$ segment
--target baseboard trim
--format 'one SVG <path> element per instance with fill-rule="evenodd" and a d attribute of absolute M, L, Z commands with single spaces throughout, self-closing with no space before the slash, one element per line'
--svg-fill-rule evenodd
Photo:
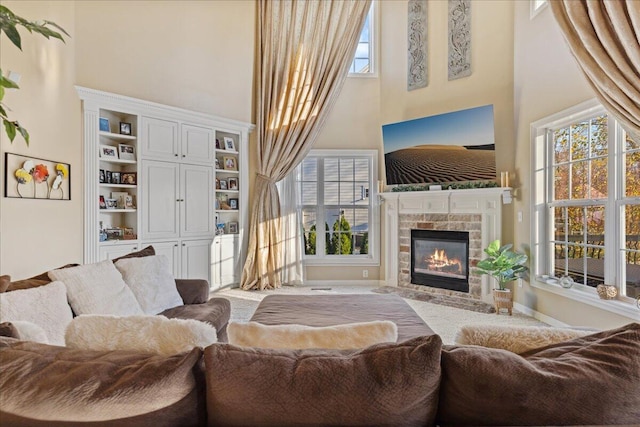
<path fill-rule="evenodd" d="M 371 286 L 380 287 L 380 280 L 306 280 L 303 285 L 298 285 L 306 287 L 326 286 L 334 286 L 338 287 L 343 286 Z"/>
<path fill-rule="evenodd" d="M 535 318 L 536 319 L 555 327 L 568 327 L 571 326 L 567 324 L 547 315 L 538 312 L 528 307 L 514 301 L 514 308 L 520 312 Z"/>

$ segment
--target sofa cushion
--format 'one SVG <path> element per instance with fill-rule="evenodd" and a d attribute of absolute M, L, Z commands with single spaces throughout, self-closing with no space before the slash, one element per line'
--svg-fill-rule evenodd
<path fill-rule="evenodd" d="M 230 301 L 224 298 L 213 298 L 202 304 L 194 304 L 178 306 L 164 311 L 160 314 L 168 318 L 187 319 L 192 319 L 202 321 L 214 326 L 218 334 L 218 342 L 226 342 L 226 328 L 230 318 L 230 314 L 231 310 Z"/>
<path fill-rule="evenodd" d="M 76 315 L 87 314 L 106 314 L 126 316 L 143 314 L 142 310 L 131 290 L 124 282 L 120 273 L 109 259 L 101 262 L 59 270 L 50 271 L 49 276 L 54 280 L 62 281 L 66 287 L 70 306 Z"/>
<path fill-rule="evenodd" d="M 53 282 L 42 286 L 29 289 L 22 289 L 0 294 L 0 322 L 15 321 L 26 321 L 34 323 L 44 329 L 49 343 L 59 345 L 64 345 L 64 335 L 67 325 L 71 322 L 73 315 L 67 301 L 67 292 L 64 284 L 60 282 Z"/>
<path fill-rule="evenodd" d="M 432 426 L 435 418 L 440 377 L 440 360 L 441 340 L 437 335 L 416 338 L 400 343 L 380 344 L 359 350 L 281 350 L 237 347 L 227 344 L 216 344 L 206 348 L 204 357 L 207 389 L 207 407 L 210 425 L 243 426 L 258 425 L 267 426 L 322 425 Z"/>
<path fill-rule="evenodd" d="M 16 281 L 10 281 L 10 276 L 0 276 L 0 293 L 24 289 L 29 289 L 46 285 L 52 281 L 48 276 L 48 272 L 45 272 L 29 278 Z M 80 264 L 67 264 L 56 269 L 63 269 L 77 266 Z"/>
<path fill-rule="evenodd" d="M 217 341 L 217 334 L 215 329 L 212 325 L 192 319 L 168 319 L 163 316 L 148 315 L 144 316 L 128 316 L 122 317 L 94 315 L 83 315 L 75 318 L 68 326 L 65 337 L 67 346 L 71 348 L 94 350 L 126 350 L 155 353 L 166 356 L 183 352 L 189 351 L 194 347 L 205 347 Z"/>
<path fill-rule="evenodd" d="M 135 258 L 151 256 L 155 255 L 155 249 L 150 245 L 138 251 L 128 253 L 128 254 L 118 257 L 112 260 L 113 264 L 123 259 Z"/>
<path fill-rule="evenodd" d="M 397 326 L 391 321 L 372 321 L 321 327 L 314 327 L 294 324 L 278 325 L 264 325 L 257 322 L 249 322 L 245 323 L 231 322 L 227 328 L 229 344 L 245 347 L 256 347 L 276 349 L 303 349 L 312 348 L 335 349 L 350 349 L 363 348 L 375 344 L 386 342 L 397 342 Z"/>
<path fill-rule="evenodd" d="M 27 341 L 32 341 L 45 344 L 50 344 L 45 330 L 40 326 L 34 323 L 27 321 L 16 320 L 11 322 L 15 329 L 15 337 L 20 340 Z"/>
<path fill-rule="evenodd" d="M 2 293 L 6 292 L 10 284 L 10 276 L 8 275 L 4 275 L 0 276 L 0 293 Z"/>
<path fill-rule="evenodd" d="M 538 348 L 594 333 L 596 331 L 580 329 L 548 327 L 528 326 L 494 325 L 487 324 L 479 324 L 475 325 L 465 325 L 461 327 L 456 334 L 454 343 L 464 345 L 479 345 L 484 347 L 504 349 L 518 354 Z"/>
<path fill-rule="evenodd" d="M 631 324 L 620 328 L 600 332 L 549 346 L 519 355 L 503 350 L 471 346 L 445 346 L 442 355 L 442 379 L 438 417 L 441 425 L 565 425 L 634 424 L 640 420 L 640 357 L 633 357 L 640 354 L 640 324 Z"/>
<path fill-rule="evenodd" d="M 206 424 L 206 413 L 203 376 L 200 365 L 202 349 L 196 348 L 187 353 L 166 357 L 146 353 L 119 351 L 98 351 L 78 350 L 29 342 L 18 342 L 4 337 L 0 342 L 0 418 L 5 426 L 53 427 L 90 425 L 95 426 L 200 426 Z"/>
<path fill-rule="evenodd" d="M 122 259 L 116 262 L 115 266 L 122 275 L 123 280 L 131 290 L 142 309 L 145 314 L 157 314 L 167 309 L 175 307 L 183 304 L 183 300 L 178 292 L 169 261 L 167 257 L 163 255 L 155 256 L 138 257 Z"/>

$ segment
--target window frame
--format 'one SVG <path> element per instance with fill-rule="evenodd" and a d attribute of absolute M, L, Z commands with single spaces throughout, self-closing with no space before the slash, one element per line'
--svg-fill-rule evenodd
<path fill-rule="evenodd" d="M 363 78 L 377 78 L 379 74 L 379 67 L 378 63 L 379 51 L 379 20 L 379 7 L 378 0 L 373 0 L 371 3 L 371 7 L 368 13 L 369 15 L 369 42 L 370 46 L 369 51 L 369 62 L 370 64 L 368 72 L 353 72 L 349 71 L 348 77 Z M 350 71 L 355 59 L 355 52 L 354 57 L 349 67 Z"/>
<path fill-rule="evenodd" d="M 549 6 L 548 1 L 549 0 L 530 0 L 530 20 L 534 19 L 538 14 Z"/>
<path fill-rule="evenodd" d="M 574 284 L 570 289 L 564 289 L 558 284 L 548 284 L 542 276 L 550 274 L 553 252 L 553 226 L 549 209 L 552 202 L 551 196 L 553 191 L 553 151 L 549 141 L 550 131 L 599 115 L 608 114 L 608 158 L 607 162 L 609 180 L 607 190 L 608 196 L 603 205 L 605 209 L 605 253 L 614 254 L 616 263 L 605 263 L 605 282 L 612 278 L 620 292 L 625 263 L 621 261 L 621 243 L 625 237 L 620 215 L 621 207 L 633 203 L 640 202 L 640 198 L 623 196 L 621 181 L 624 177 L 625 168 L 622 162 L 622 146 L 625 134 L 622 128 L 595 98 L 532 123 L 530 127 L 531 145 L 531 193 L 530 197 L 531 229 L 531 276 L 530 283 L 534 287 L 621 315 L 630 316 L 636 318 L 638 314 L 634 299 L 619 292 L 618 298 L 613 300 L 602 300 L 598 296 L 595 288 L 578 283 Z M 587 202 L 591 199 L 579 199 Z"/>
<path fill-rule="evenodd" d="M 380 266 L 380 206 L 378 194 L 378 150 L 366 149 L 312 149 L 305 158 L 311 157 L 322 158 L 366 158 L 369 163 L 370 170 L 369 183 L 369 202 L 368 206 L 369 218 L 369 254 L 332 255 L 324 254 L 308 255 L 303 252 L 302 256 L 303 264 L 308 265 L 343 265 Z M 325 209 L 324 198 L 323 172 L 319 166 L 317 182 L 318 196 L 316 207 L 316 219 L 322 218 Z M 302 209 L 308 209 L 310 205 L 302 205 L 302 193 L 298 198 L 299 202 L 296 210 L 300 223 L 302 223 Z M 295 170 L 296 176 L 300 171 L 301 163 Z M 296 180 L 296 185 L 301 181 Z"/>

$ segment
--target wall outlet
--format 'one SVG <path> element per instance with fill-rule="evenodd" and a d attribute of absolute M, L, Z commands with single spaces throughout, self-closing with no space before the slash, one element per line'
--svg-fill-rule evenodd
<path fill-rule="evenodd" d="M 368 269 L 363 269 L 362 272 L 362 277 L 364 278 L 368 278 L 369 276 L 369 274 Z"/>
<path fill-rule="evenodd" d="M 523 283 L 522 278 L 518 278 L 517 281 L 519 289 L 520 288 L 522 288 L 523 287 Z"/>

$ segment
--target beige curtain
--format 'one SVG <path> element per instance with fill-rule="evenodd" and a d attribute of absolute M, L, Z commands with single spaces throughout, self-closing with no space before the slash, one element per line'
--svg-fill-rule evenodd
<path fill-rule="evenodd" d="M 549 0 L 551 9 L 577 61 L 602 104 L 630 132 L 640 136 L 640 0 Z"/>
<path fill-rule="evenodd" d="M 372 0 L 258 0 L 257 103 L 258 171 L 255 182 L 255 190 L 250 221 L 248 253 L 241 280 L 241 289 L 273 289 L 281 286 L 281 270 L 283 266 L 280 203 L 275 183 L 285 177 L 308 153 L 346 78 L 370 4 Z"/>

